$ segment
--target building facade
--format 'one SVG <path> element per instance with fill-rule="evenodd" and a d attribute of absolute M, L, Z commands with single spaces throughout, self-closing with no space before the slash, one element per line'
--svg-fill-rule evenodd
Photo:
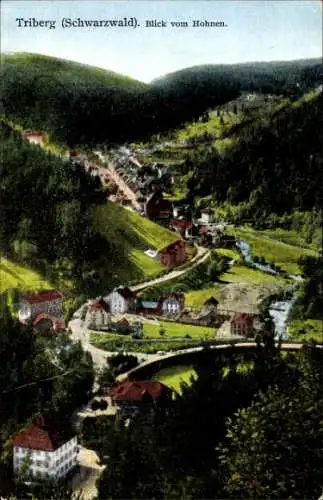
<path fill-rule="evenodd" d="M 63 294 L 61 292 L 54 290 L 46 290 L 21 296 L 19 307 L 18 315 L 20 322 L 26 324 L 33 323 L 35 327 L 42 321 L 50 320 L 54 329 L 64 329 L 65 327 L 63 304 L 64 298 Z"/>
<path fill-rule="evenodd" d="M 163 194 L 159 191 L 154 192 L 146 201 L 144 205 L 144 212 L 145 216 L 151 220 L 166 223 L 171 219 L 173 212 L 173 207 L 171 202 L 163 198 Z"/>
<path fill-rule="evenodd" d="M 236 313 L 231 320 L 230 327 L 230 331 L 232 336 L 242 336 L 248 338 L 253 337 L 254 333 L 253 319 L 249 314 L 245 313 Z"/>
<path fill-rule="evenodd" d="M 178 314 L 184 309 L 185 297 L 184 293 L 178 292 L 167 292 L 163 295 L 162 302 L 162 310 L 164 314 Z"/>
<path fill-rule="evenodd" d="M 186 245 L 185 241 L 181 239 L 174 242 L 168 245 L 161 250 L 160 250 L 158 255 L 161 264 L 165 266 L 169 267 L 181 264 L 186 261 Z"/>
<path fill-rule="evenodd" d="M 40 479 L 57 481 L 62 478 L 76 466 L 77 452 L 78 454 L 77 437 L 62 433 L 52 428 L 45 424 L 43 417 L 39 416 L 34 423 L 30 425 L 16 436 L 13 443 L 13 466 L 15 475 L 23 471 L 27 480 Z"/>
<path fill-rule="evenodd" d="M 136 294 L 126 287 L 116 289 L 103 299 L 108 305 L 109 309 L 112 314 L 123 314 L 129 312 L 129 313 L 134 311 L 136 306 Z"/>

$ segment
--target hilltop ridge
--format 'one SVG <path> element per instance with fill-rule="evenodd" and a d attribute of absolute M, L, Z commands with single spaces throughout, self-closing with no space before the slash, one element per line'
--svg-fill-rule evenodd
<path fill-rule="evenodd" d="M 1 86 L 2 104 L 7 118 L 17 122 L 25 128 L 40 129 L 47 132 L 58 142 L 72 146 L 83 144 L 91 146 L 115 144 L 137 139 L 146 140 L 153 134 L 164 132 L 192 120 L 196 120 L 208 108 L 224 104 L 238 97 L 243 89 L 275 93 L 293 93 L 299 95 L 306 89 L 315 86 L 322 71 L 316 60 L 297 62 L 264 64 L 212 65 L 189 68 L 165 76 L 150 85 L 113 72 L 58 58 L 36 54 L 22 53 L 2 55 L 1 75 L 2 79 Z"/>

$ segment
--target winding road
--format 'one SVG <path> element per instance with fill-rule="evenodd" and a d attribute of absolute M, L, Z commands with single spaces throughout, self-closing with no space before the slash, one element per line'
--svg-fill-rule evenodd
<path fill-rule="evenodd" d="M 139 291 L 145 288 L 177 278 L 184 275 L 206 260 L 210 255 L 210 250 L 203 247 L 197 246 L 197 252 L 196 254 L 187 266 L 183 269 L 174 270 L 158 278 L 153 279 L 149 281 L 143 282 L 130 288 L 134 291 Z"/>
<path fill-rule="evenodd" d="M 71 321 L 69 321 L 68 326 L 71 331 L 71 339 L 76 342 L 80 341 L 84 350 L 89 352 L 91 355 L 96 369 L 101 370 L 106 364 L 106 359 L 116 353 L 114 352 L 108 352 L 93 346 L 90 342 L 90 336 L 91 330 L 89 330 L 87 324 L 80 318 L 82 306 L 79 310 L 75 312 Z M 206 260 L 210 254 L 210 250 L 202 247 L 197 247 L 197 253 L 191 261 L 189 265 L 183 269 L 177 270 L 176 269 L 165 275 L 159 278 L 144 282 L 130 288 L 134 291 L 138 291 L 153 285 L 174 279 L 187 273 Z M 138 357 L 140 364 L 144 361 L 152 361 L 160 359 L 160 355 L 154 354 L 129 353 L 127 354 L 132 354 Z"/>

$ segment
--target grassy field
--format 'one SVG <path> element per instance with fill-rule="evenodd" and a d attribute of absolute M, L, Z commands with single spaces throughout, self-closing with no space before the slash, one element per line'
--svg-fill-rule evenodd
<path fill-rule="evenodd" d="M 221 248 L 219 248 L 215 250 L 215 253 L 221 256 L 225 256 L 231 260 L 235 259 L 234 260 L 237 262 L 235 263 L 242 262 L 242 258 L 238 251 L 237 250 Z"/>
<path fill-rule="evenodd" d="M 243 265 L 234 265 L 225 273 L 221 276 L 221 280 L 230 283 L 260 284 L 273 284 L 282 285 L 286 284 L 286 280 L 278 276 L 268 274 L 256 269 L 249 268 Z"/>
<path fill-rule="evenodd" d="M 159 325 L 151 323 L 144 323 L 144 336 L 151 338 L 158 338 L 162 339 L 162 337 L 159 332 L 160 332 L 161 328 L 165 330 L 164 337 L 169 338 L 173 337 L 180 338 L 180 337 L 185 338 L 186 335 L 190 335 L 190 337 L 198 339 L 207 338 L 214 338 L 216 333 L 214 328 L 206 327 L 202 326 L 188 325 L 178 323 L 166 322 L 161 321 Z"/>
<path fill-rule="evenodd" d="M 174 390 L 178 393 L 181 393 L 181 384 L 184 383 L 189 384 L 192 377 L 196 377 L 196 373 L 192 366 L 188 365 L 180 365 L 172 367 L 163 369 L 156 373 L 152 379 L 157 380 L 162 383 Z"/>
<path fill-rule="evenodd" d="M 218 117 L 216 112 L 211 112 L 209 115 L 209 120 L 205 122 L 198 122 L 189 124 L 184 128 L 178 131 L 177 138 L 182 141 L 188 138 L 202 135 L 206 133 L 211 134 L 215 136 L 220 137 L 224 129 L 229 126 L 232 126 L 241 122 L 243 115 L 240 113 L 235 114 L 226 112 L 222 114 L 222 119 L 219 115 Z"/>
<path fill-rule="evenodd" d="M 185 293 L 185 305 L 189 307 L 198 308 L 202 307 L 206 300 L 214 296 L 218 300 L 220 300 L 220 296 L 223 285 L 217 284 L 211 288 L 207 288 L 199 290 L 193 290 Z"/>
<path fill-rule="evenodd" d="M 16 288 L 23 291 L 26 290 L 36 290 L 52 288 L 52 284 L 35 271 L 6 259 L 5 257 L 0 257 L 0 293 L 13 288 Z"/>
<path fill-rule="evenodd" d="M 134 212 L 112 203 L 108 203 L 96 208 L 94 216 L 94 228 L 104 235 L 107 241 L 116 243 L 120 249 L 115 262 L 110 264 L 115 265 L 120 280 L 153 277 L 165 269 L 158 261 L 146 255 L 144 252 L 149 249 L 158 250 L 170 243 L 179 239 L 178 234 L 158 225 Z"/>
<path fill-rule="evenodd" d="M 289 338 L 295 340 L 304 340 L 302 341 L 314 339 L 318 342 L 323 343 L 323 320 L 294 320 L 289 324 L 288 329 Z"/>
<path fill-rule="evenodd" d="M 201 308 L 206 300 L 213 296 L 221 303 L 221 294 L 225 289 L 228 284 L 233 283 L 244 285 L 254 285 L 255 287 L 265 285 L 277 285 L 283 287 L 287 285 L 287 280 L 277 276 L 267 274 L 257 270 L 249 268 L 240 264 L 230 266 L 230 269 L 225 273 L 221 275 L 221 279 L 222 283 L 216 283 L 211 287 L 198 290 L 192 290 L 185 293 L 185 303 L 188 307 Z"/>
<path fill-rule="evenodd" d="M 274 229 L 259 231 L 259 234 L 284 243 L 294 246 L 311 250 L 319 250 L 319 248 L 316 248 L 315 245 L 307 243 L 305 239 L 296 231 L 292 230 L 287 230 L 279 228 Z"/>
<path fill-rule="evenodd" d="M 312 250 L 299 248 L 292 245 L 267 238 L 262 234 L 257 231 L 250 228 L 239 228 L 235 229 L 231 229 L 231 232 L 241 239 L 247 241 L 250 245 L 252 253 L 256 256 L 265 258 L 268 263 L 274 263 L 289 273 L 294 274 L 300 273 L 300 269 L 297 262 L 300 257 L 304 255 L 310 255 L 314 256 L 317 254 Z"/>

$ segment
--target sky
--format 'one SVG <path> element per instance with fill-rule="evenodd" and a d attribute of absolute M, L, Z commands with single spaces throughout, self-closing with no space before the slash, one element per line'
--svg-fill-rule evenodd
<path fill-rule="evenodd" d="M 204 64 L 227 64 L 240 62 L 288 60 L 317 57 L 322 57 L 322 0 L 317 0 L 151 0 L 1 0 L 1 52 L 30 52 L 54 56 L 108 69 L 147 82 L 164 74 L 187 67 Z M 136 22 L 137 26 L 116 27 L 106 26 L 104 21 L 125 19 L 131 24 Z M 100 20 L 104 22 L 101 27 L 80 27 L 78 19 L 91 21 Z M 164 27 L 146 27 L 146 21 L 164 21 Z M 45 26 L 29 26 L 30 21 L 35 24 L 46 21 L 55 21 L 55 28 L 51 28 L 49 23 Z M 220 22 L 226 26 L 213 27 L 201 26 L 205 22 Z M 187 22 L 187 27 L 172 26 L 172 22 Z M 197 27 L 192 27 L 193 20 L 202 23 Z M 65 17 L 67 26 L 63 29 L 62 21 Z"/>

